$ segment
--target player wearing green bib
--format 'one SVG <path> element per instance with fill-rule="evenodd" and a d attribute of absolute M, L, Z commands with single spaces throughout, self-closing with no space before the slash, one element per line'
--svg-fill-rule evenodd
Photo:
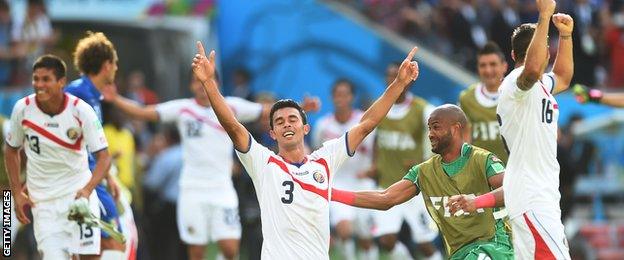
<path fill-rule="evenodd" d="M 498 89 L 508 67 L 502 52 L 496 43 L 488 42 L 479 52 L 477 56 L 477 66 L 480 82 L 471 85 L 459 94 L 459 105 L 466 115 L 470 124 L 472 139 L 471 144 L 485 149 L 494 153 L 506 164 L 508 156 L 503 144 L 499 130 L 499 125 L 496 114 L 496 110 L 499 95 Z"/>
<path fill-rule="evenodd" d="M 491 191 L 501 187 L 504 175 L 504 167 L 499 159 L 489 151 L 465 143 L 462 134 L 467 123 L 467 119 L 463 111 L 455 105 L 443 105 L 435 109 L 428 120 L 429 134 L 433 152 L 437 154 L 426 161 L 411 168 L 404 178 L 383 191 L 364 191 L 352 192 L 333 189 L 332 199 L 352 206 L 386 210 L 407 201 L 421 192 L 428 211 L 442 233 L 449 259 L 513 259 L 513 249 L 503 221 L 497 218 L 491 208 L 482 208 L 471 214 L 460 211 L 452 215 L 447 203 L 451 196 L 462 194 L 482 195 L 487 194 L 492 196 L 486 204 L 492 206 L 496 203 L 502 204 L 502 200 L 494 198 Z M 503 193 L 494 193 L 498 196 Z"/>

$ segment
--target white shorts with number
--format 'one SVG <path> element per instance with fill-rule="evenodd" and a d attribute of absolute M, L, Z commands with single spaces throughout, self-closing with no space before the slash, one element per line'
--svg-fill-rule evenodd
<path fill-rule="evenodd" d="M 32 209 L 34 230 L 34 234 L 36 239 L 38 250 L 44 255 L 48 252 L 55 252 L 64 251 L 70 254 L 93 255 L 98 255 L 100 252 L 101 229 L 84 225 L 78 225 L 77 222 L 68 220 L 69 207 L 75 199 L 75 194 L 67 196 L 47 201 L 37 202 Z M 94 190 L 89 197 L 89 203 L 91 211 L 98 219 L 100 216 L 99 201 L 96 193 Z"/>
<path fill-rule="evenodd" d="M 564 232 L 564 227 L 560 219 L 560 214 L 556 213 L 548 214 L 544 212 L 528 211 L 517 217 L 511 219 L 514 252 L 517 259 L 570 259 L 568 244 Z"/>
<path fill-rule="evenodd" d="M 374 221 L 375 225 L 373 234 L 377 237 L 390 234 L 395 234 L 399 233 L 403 221 L 406 221 L 410 227 L 413 240 L 417 243 L 423 243 L 432 241 L 437 237 L 438 233 L 437 227 L 427 212 L 422 196 L 420 194 L 402 204 L 394 206 L 394 207 L 386 211 L 376 211 L 374 215 Z"/>
<path fill-rule="evenodd" d="M 374 210 L 359 208 L 332 201 L 330 204 L 330 225 L 335 226 L 342 221 L 349 221 L 353 223 L 353 226 L 355 235 L 361 238 L 372 238 L 372 230 L 374 225 L 373 218 Z M 377 187 L 372 179 L 362 179 L 351 185 L 339 185 L 337 182 L 334 187 L 346 190 L 373 190 Z"/>
<path fill-rule="evenodd" d="M 238 210 L 238 205 L 227 207 L 216 205 L 210 202 L 206 197 L 206 192 L 201 190 L 185 189 L 181 189 L 180 192 L 177 205 L 177 223 L 181 239 L 184 243 L 192 245 L 205 245 L 210 242 L 228 239 L 240 239 L 242 230 Z"/>

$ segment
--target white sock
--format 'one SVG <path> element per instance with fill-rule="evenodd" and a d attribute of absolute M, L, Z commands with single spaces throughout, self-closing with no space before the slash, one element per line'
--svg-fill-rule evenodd
<path fill-rule="evenodd" d="M 361 248 L 359 252 L 358 253 L 358 258 L 362 260 L 378 260 L 379 258 L 379 251 L 377 247 L 375 246 L 370 246 L 372 247 L 367 250 Z"/>
<path fill-rule="evenodd" d="M 407 259 L 412 259 L 412 258 L 407 247 L 403 244 L 398 241 L 397 241 L 393 249 L 389 254 L 389 258 L 392 259 L 400 260 Z"/>
<path fill-rule="evenodd" d="M 440 251 L 436 250 L 436 252 L 432 255 L 430 257 L 426 257 L 425 259 L 430 260 L 441 260 L 443 259 L 442 255 Z"/>
<path fill-rule="evenodd" d="M 356 250 L 355 243 L 353 239 L 349 239 L 345 241 L 344 240 L 339 242 L 340 246 L 341 253 L 345 260 L 355 260 L 356 258 L 355 252 Z"/>
<path fill-rule="evenodd" d="M 111 250 L 103 250 L 101 255 L 100 260 L 122 260 L 126 257 L 124 252 L 123 251 Z"/>

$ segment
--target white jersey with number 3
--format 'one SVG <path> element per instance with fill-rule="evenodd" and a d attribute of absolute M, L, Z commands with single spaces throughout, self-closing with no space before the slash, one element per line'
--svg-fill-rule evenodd
<path fill-rule="evenodd" d="M 499 101 L 497 112 L 501 126 L 500 131 L 509 154 L 509 159 L 503 184 L 505 195 L 505 204 L 512 219 L 529 210 L 560 212 L 559 202 L 560 198 L 559 188 L 559 165 L 556 158 L 557 148 L 557 136 L 559 111 L 557 102 L 552 94 L 555 84 L 555 79 L 552 73 L 544 74 L 534 85 L 531 89 L 524 91 L 518 88 L 516 81 L 524 67 L 520 67 L 513 70 L 503 81 L 500 88 L 501 95 Z"/>
<path fill-rule="evenodd" d="M 109 147 L 100 122 L 92 107 L 80 99 L 70 94 L 65 94 L 63 108 L 61 112 L 55 115 L 48 115 L 41 110 L 36 103 L 34 93 L 18 101 L 14 106 L 10 121 L 10 128 L 5 142 L 10 146 L 16 148 L 23 146 L 27 157 L 26 173 L 28 193 L 34 202 L 51 200 L 65 196 L 74 194 L 88 183 L 92 175 L 88 165 L 88 152 L 96 152 Z"/>
<path fill-rule="evenodd" d="M 341 137 L 325 142 L 322 147 L 306 157 L 302 165 L 291 164 L 251 138 L 249 151 L 245 153 L 237 151 L 238 157 L 249 174 L 254 184 L 261 210 L 262 230 L 264 240 L 262 250 L 262 259 L 329 259 L 329 204 L 334 174 L 348 157 L 347 140 L 347 133 Z"/>

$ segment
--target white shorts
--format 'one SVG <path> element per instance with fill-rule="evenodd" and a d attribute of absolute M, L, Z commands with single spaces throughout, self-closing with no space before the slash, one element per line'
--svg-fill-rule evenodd
<path fill-rule="evenodd" d="M 417 243 L 431 242 L 437 237 L 438 233 L 437 227 L 427 212 L 422 196 L 419 194 L 406 202 L 396 206 L 386 211 L 376 211 L 374 214 L 374 220 L 375 226 L 372 233 L 377 237 L 390 234 L 395 234 L 399 233 L 403 221 L 407 222 L 411 229 L 412 239 Z"/>
<path fill-rule="evenodd" d="M 36 203 L 32 209 L 34 233 L 38 249 L 42 255 L 58 255 L 58 252 L 68 252 L 69 254 L 92 255 L 100 255 L 100 249 L 101 230 L 98 228 L 88 227 L 85 225 L 78 225 L 77 222 L 68 220 L 69 207 L 74 200 L 76 194 L 72 194 L 67 196 L 47 201 L 43 201 Z M 89 202 L 91 211 L 98 219 L 100 216 L 99 200 L 94 190 L 89 197 Z"/>
<path fill-rule="evenodd" d="M 238 207 L 226 207 L 215 205 L 206 200 L 206 193 L 195 190 L 187 190 L 181 189 L 180 192 L 177 205 L 177 223 L 181 239 L 184 243 L 192 245 L 205 245 L 210 242 L 228 239 L 240 239 L 242 230 L 238 211 Z"/>
<path fill-rule="evenodd" d="M 523 214 L 515 218 L 511 219 L 514 252 L 517 259 L 570 259 L 568 244 L 564 232 L 564 227 L 560 219 L 560 214 L 547 214 L 543 212 L 528 211 Z"/>

